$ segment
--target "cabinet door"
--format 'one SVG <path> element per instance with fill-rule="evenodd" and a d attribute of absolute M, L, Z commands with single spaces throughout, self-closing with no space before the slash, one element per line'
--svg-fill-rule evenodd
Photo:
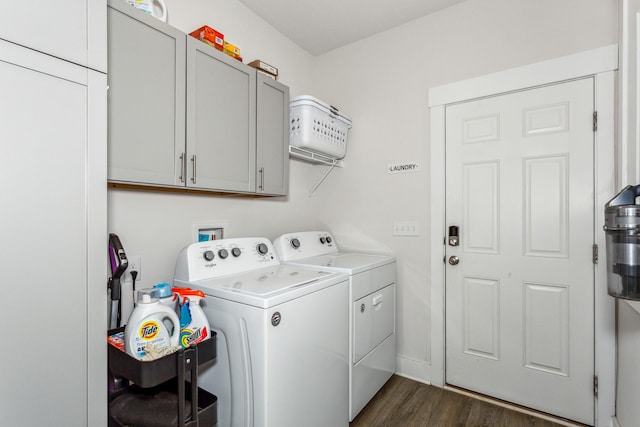
<path fill-rule="evenodd" d="M 619 122 L 618 145 L 621 150 L 619 173 L 622 183 L 635 184 L 640 178 L 640 165 L 636 159 L 640 150 L 639 142 L 637 136 L 640 132 L 640 67 L 638 50 L 640 49 L 640 0 L 620 0 L 619 5 L 619 22 L 620 28 L 618 50 L 619 65 L 618 76 L 618 112 Z"/>
<path fill-rule="evenodd" d="M 6 298 L 0 313 L 0 322 L 6 339 L 0 369 L 0 411 L 3 425 L 20 426 L 48 425 L 81 426 L 88 425 L 88 369 L 88 338 L 105 330 L 88 330 L 88 285 L 104 287 L 105 270 L 97 283 L 88 271 L 88 236 L 93 233 L 89 228 L 99 226 L 88 219 L 89 205 L 89 190 L 94 188 L 89 158 L 95 154 L 89 143 L 87 122 L 88 106 L 88 73 L 87 69 L 0 40 L 0 181 L 4 183 L 0 188 L 1 209 L 0 222 L 2 279 Z M 100 186 L 106 208 L 106 189 L 103 181 Z M 92 365 L 106 374 L 106 363 L 96 366 Z M 92 398 L 106 399 L 105 391 Z M 99 307 L 90 307 L 101 313 L 107 312 Z M 100 387 L 106 391 L 106 381 Z M 99 304 L 107 304 L 104 297 Z"/>
<path fill-rule="evenodd" d="M 256 169 L 255 108 L 256 86 L 255 70 L 191 37 L 187 37 L 187 148 L 189 164 L 188 187 L 241 192 L 255 192 Z"/>
<path fill-rule="evenodd" d="M 184 163 L 179 157 L 184 156 L 185 142 L 185 34 L 119 0 L 110 0 L 108 11 L 108 79 L 109 83 L 108 102 L 108 177 L 110 181 L 172 186 L 184 186 Z"/>
<path fill-rule="evenodd" d="M 34 2 L 6 1 L 0 2 L 0 38 L 42 52 L 85 66 L 89 66 L 104 72 L 104 58 L 100 58 L 99 64 L 89 60 L 89 54 L 94 55 L 94 50 L 104 43 L 104 0 L 59 0 Z"/>
<path fill-rule="evenodd" d="M 272 195 L 286 195 L 288 190 L 289 162 L 289 133 L 288 129 L 289 113 L 289 88 L 282 84 L 258 72 L 257 74 L 257 192 Z"/>

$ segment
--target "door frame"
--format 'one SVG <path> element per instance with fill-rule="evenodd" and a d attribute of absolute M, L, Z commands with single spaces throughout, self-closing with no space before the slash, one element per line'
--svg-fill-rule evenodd
<path fill-rule="evenodd" d="M 429 100 L 431 131 L 430 158 L 430 208 L 431 322 L 431 364 L 429 368 L 429 383 L 445 388 L 445 244 L 446 228 L 445 215 L 445 107 L 451 104 L 592 76 L 594 80 L 595 108 L 598 113 L 598 127 L 595 136 L 594 183 L 595 193 L 594 231 L 601 261 L 595 265 L 594 319 L 595 343 L 594 355 L 595 361 L 594 371 L 598 378 L 598 395 L 595 401 L 596 412 L 595 417 L 597 426 L 611 426 L 615 415 L 615 373 L 616 365 L 615 304 L 614 299 L 608 296 L 606 283 L 605 244 L 603 206 L 615 193 L 615 97 L 616 71 L 618 67 L 618 45 L 611 45 L 559 58 L 511 69 L 436 87 L 429 88 Z"/>

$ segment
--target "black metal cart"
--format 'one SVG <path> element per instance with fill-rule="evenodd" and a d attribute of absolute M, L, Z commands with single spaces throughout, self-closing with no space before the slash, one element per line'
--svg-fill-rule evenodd
<path fill-rule="evenodd" d="M 115 378 L 124 378 L 127 384 L 120 389 L 109 393 L 109 426 L 156 427 L 173 426 L 186 427 L 214 427 L 217 422 L 217 397 L 198 386 L 198 365 L 216 359 L 216 336 L 213 332 L 211 338 L 193 346 L 153 361 L 139 361 L 112 345 L 108 343 L 108 364 L 111 375 Z M 109 333 L 118 332 L 117 328 Z"/>

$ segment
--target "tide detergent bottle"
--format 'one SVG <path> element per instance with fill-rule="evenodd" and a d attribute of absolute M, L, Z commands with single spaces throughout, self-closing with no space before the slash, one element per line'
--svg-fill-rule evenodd
<path fill-rule="evenodd" d="M 137 296 L 137 303 L 129 319 L 125 328 L 125 352 L 134 358 L 141 359 L 145 354 L 145 349 L 147 345 L 151 344 L 159 349 L 178 346 L 179 344 L 179 319 L 174 310 L 160 303 L 158 299 L 153 296 L 155 290 L 151 289 L 143 289 L 138 291 Z"/>
<path fill-rule="evenodd" d="M 200 306 L 200 301 L 206 297 L 202 291 L 189 288 L 179 288 L 173 287 L 172 291 L 179 295 L 180 303 L 180 344 L 185 348 L 199 343 L 211 337 L 209 322 Z"/>

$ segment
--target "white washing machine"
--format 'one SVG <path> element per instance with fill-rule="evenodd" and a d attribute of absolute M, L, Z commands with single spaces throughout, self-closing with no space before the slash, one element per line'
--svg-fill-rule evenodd
<path fill-rule="evenodd" d="M 347 273 L 350 279 L 349 296 L 349 421 L 352 421 L 396 370 L 395 299 L 396 285 L 396 259 L 390 256 L 341 252 L 330 233 L 321 231 L 286 233 L 273 241 L 277 255 L 282 263 L 295 266 L 309 266 L 327 271 Z"/>
<path fill-rule="evenodd" d="M 202 290 L 207 296 L 201 303 L 212 329 L 217 333 L 218 358 L 214 362 L 202 365 L 199 371 L 199 386 L 218 396 L 218 426 L 257 427 L 348 426 L 348 333 L 345 327 L 348 321 L 348 275 L 280 264 L 270 241 L 264 238 L 238 238 L 195 243 L 187 247 L 178 255 L 173 285 Z"/>

